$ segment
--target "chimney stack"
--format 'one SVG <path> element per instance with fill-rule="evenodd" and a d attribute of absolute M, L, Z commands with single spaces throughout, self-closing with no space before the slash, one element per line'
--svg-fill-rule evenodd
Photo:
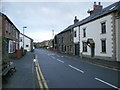
<path fill-rule="evenodd" d="M 79 20 L 78 18 L 77 20 L 77 15 L 76 17 L 75 15 L 74 24 L 78 22 Z"/>
<path fill-rule="evenodd" d="M 96 2 L 94 2 L 94 5 L 96 5 Z"/>
<path fill-rule="evenodd" d="M 103 6 L 101 5 L 101 1 L 100 3 L 99 1 L 97 6 L 96 2 L 94 2 L 93 10 L 89 11 L 91 10 L 88 10 L 88 14 L 89 12 L 90 14 L 91 15 L 98 12 L 98 11 L 102 10 Z"/>

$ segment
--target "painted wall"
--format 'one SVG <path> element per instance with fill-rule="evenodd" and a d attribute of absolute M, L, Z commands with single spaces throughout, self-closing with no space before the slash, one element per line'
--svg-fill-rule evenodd
<path fill-rule="evenodd" d="M 117 18 L 116 21 L 116 55 L 117 61 L 119 61 L 120 63 L 120 18 Z"/>
<path fill-rule="evenodd" d="M 31 39 L 28 38 L 24 36 L 24 49 L 28 51 L 28 52 L 31 51 Z M 19 48 L 21 49 L 22 46 L 23 48 L 23 35 L 20 34 L 20 44 Z M 28 46 L 29 47 L 26 46 L 27 44 Z M 22 39 L 22 40 L 21 41 L 21 39 Z"/>
<path fill-rule="evenodd" d="M 99 56 L 112 57 L 113 53 L 112 52 L 113 49 L 111 48 L 113 47 L 112 42 L 112 26 L 111 28 L 112 24 L 112 15 L 108 15 L 106 16 L 105 16 L 96 20 L 93 21 L 85 24 L 81 26 L 80 27 L 80 53 L 82 53 L 84 55 L 91 55 L 91 50 L 89 46 L 87 46 L 88 51 L 87 52 L 83 52 L 82 43 L 83 41 L 87 41 L 88 38 L 92 38 L 94 40 L 95 44 L 95 56 Z M 107 48 L 106 49 L 106 53 L 101 53 L 101 39 L 106 39 L 106 44 Z M 106 34 L 101 34 L 101 23 L 103 22 L 106 21 Z M 83 29 L 86 28 L 86 36 L 84 39 L 83 34 Z"/>
<path fill-rule="evenodd" d="M 74 33 L 76 30 L 76 37 L 74 37 L 74 43 L 78 43 L 79 41 L 79 27 L 75 27 L 74 29 Z"/>

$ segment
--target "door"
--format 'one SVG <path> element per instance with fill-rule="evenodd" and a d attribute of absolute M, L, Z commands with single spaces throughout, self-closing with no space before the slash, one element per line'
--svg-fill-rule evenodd
<path fill-rule="evenodd" d="M 79 44 L 75 44 L 75 55 L 79 55 Z"/>
<path fill-rule="evenodd" d="M 91 46 L 91 57 L 94 57 L 95 52 L 94 49 L 95 51 L 95 46 Z"/>

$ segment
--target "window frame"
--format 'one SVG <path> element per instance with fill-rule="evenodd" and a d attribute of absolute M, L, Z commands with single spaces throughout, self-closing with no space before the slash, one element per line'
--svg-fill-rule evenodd
<path fill-rule="evenodd" d="M 87 48 L 87 43 L 83 41 L 82 44 L 83 44 L 82 47 L 83 45 L 83 50 L 81 51 L 86 52 L 88 51 Z"/>
<path fill-rule="evenodd" d="M 86 36 L 86 28 L 83 28 L 83 38 L 87 37 Z"/>
<path fill-rule="evenodd" d="M 101 22 L 101 34 L 106 34 L 106 29 L 107 31 L 106 26 L 106 21 L 102 21 L 104 22 Z"/>
<path fill-rule="evenodd" d="M 106 53 L 107 48 L 106 46 L 107 42 L 106 44 L 106 39 L 101 39 L 101 53 Z"/>

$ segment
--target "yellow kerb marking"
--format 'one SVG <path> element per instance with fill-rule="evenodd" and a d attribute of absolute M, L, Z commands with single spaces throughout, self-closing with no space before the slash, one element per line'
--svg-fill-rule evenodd
<path fill-rule="evenodd" d="M 38 80 L 39 85 L 41 89 L 42 90 L 43 90 L 43 86 L 41 81 L 40 78 L 37 67 L 36 68 L 36 72 Z"/>

